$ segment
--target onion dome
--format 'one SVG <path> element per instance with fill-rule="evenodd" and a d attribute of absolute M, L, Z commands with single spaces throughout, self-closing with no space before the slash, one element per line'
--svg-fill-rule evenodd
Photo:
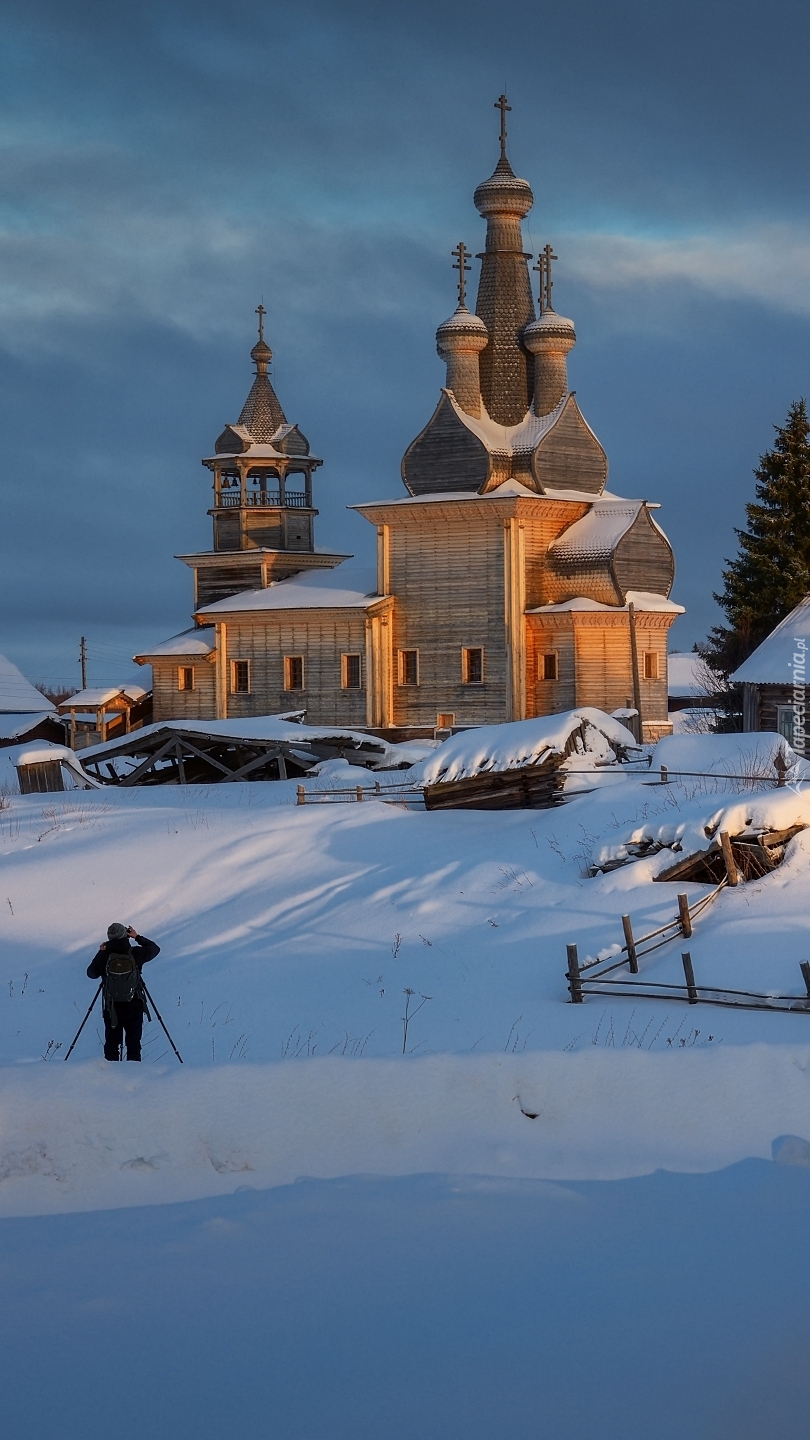
<path fill-rule="evenodd" d="M 272 350 L 261 337 L 250 352 L 250 356 L 257 366 L 257 373 L 266 373 L 267 368 L 273 356 Z"/>
<path fill-rule="evenodd" d="M 460 303 L 453 315 L 440 325 L 436 333 L 437 350 L 441 358 L 458 351 L 482 351 L 489 342 L 489 334 L 483 321 L 476 315 L 471 313 L 464 304 Z"/>
<path fill-rule="evenodd" d="M 485 217 L 496 214 L 509 214 L 522 218 L 526 216 L 534 203 L 534 196 L 528 182 L 515 176 L 506 155 L 502 154 L 491 177 L 479 185 L 474 193 L 474 204 L 481 215 Z"/>
<path fill-rule="evenodd" d="M 545 347 L 556 348 L 563 346 L 569 350 L 576 342 L 576 336 L 574 322 L 568 318 L 557 315 L 551 308 L 547 308 L 533 321 L 524 328 L 522 336 L 523 343 L 531 353 L 541 352 Z"/>

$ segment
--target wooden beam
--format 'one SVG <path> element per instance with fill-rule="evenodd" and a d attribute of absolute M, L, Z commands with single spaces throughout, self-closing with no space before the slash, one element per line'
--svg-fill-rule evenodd
<path fill-rule="evenodd" d="M 176 737 L 173 732 L 167 741 L 156 751 L 145 759 L 140 765 L 120 782 L 122 786 L 127 787 L 132 785 L 161 759 L 174 746 Z"/>
<path fill-rule="evenodd" d="M 731 841 L 728 832 L 721 832 L 719 838 L 729 886 L 737 886 L 739 882 L 739 873 L 734 856 Z"/>

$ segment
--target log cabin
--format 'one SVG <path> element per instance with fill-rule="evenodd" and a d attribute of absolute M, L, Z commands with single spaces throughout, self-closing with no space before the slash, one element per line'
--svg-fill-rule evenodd
<path fill-rule="evenodd" d="M 405 452 L 400 473 L 406 494 L 355 507 L 376 531 L 376 571 L 367 576 L 342 565 L 349 557 L 314 546 L 313 473 L 320 465 L 300 427 L 288 423 L 268 374 L 272 353 L 264 338 L 261 306 L 253 385 L 237 422 L 226 426 L 203 464 L 212 474 L 213 549 L 180 557 L 194 575 L 194 626 L 134 659 L 153 668 L 154 719 L 249 716 L 301 706 L 312 723 L 360 725 L 390 733 L 460 728 L 559 713 L 582 705 L 636 713 L 639 738 L 652 742 L 671 731 L 667 701 L 667 634 L 680 609 L 670 598 L 674 575 L 673 552 L 648 499 L 623 499 L 607 491 L 608 460 L 567 382 L 567 357 L 576 341 L 575 325 L 552 308 L 552 248 L 547 244 L 538 258 L 539 296 L 536 311 L 521 225 L 534 203 L 530 184 L 514 175 L 506 150 L 506 100 L 501 96 L 500 156 L 493 174 L 474 191 L 474 206 L 487 225 L 474 314 L 466 306 L 468 252 L 462 243 L 454 251 L 459 304 L 435 335 L 447 375 L 434 412 Z"/>
<path fill-rule="evenodd" d="M 810 650 L 810 595 L 807 595 L 775 628 L 731 677 L 731 682 L 743 686 L 743 731 L 774 731 L 783 736 L 798 755 L 805 757 L 810 753 L 807 735 L 807 661 Z"/>

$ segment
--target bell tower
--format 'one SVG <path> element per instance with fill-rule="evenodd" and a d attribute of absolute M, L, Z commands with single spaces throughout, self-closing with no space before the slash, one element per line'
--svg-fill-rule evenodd
<path fill-rule="evenodd" d="M 316 552 L 314 538 L 313 472 L 324 462 L 310 453 L 309 442 L 297 425 L 288 423 L 269 376 L 273 353 L 264 336 L 264 306 L 257 306 L 259 336 L 250 353 L 256 375 L 236 423 L 226 425 L 214 444 L 214 454 L 201 462 L 213 475 L 213 502 L 209 511 L 213 524 L 213 551 L 180 557 L 195 573 L 195 609 L 239 592 L 261 588 L 309 568 L 333 568 L 347 556 Z"/>

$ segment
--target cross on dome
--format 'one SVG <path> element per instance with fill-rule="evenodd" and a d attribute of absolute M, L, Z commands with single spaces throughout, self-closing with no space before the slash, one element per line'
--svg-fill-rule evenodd
<path fill-rule="evenodd" d="M 459 306 L 465 305 L 466 285 L 466 274 L 471 270 L 471 266 L 465 262 L 469 253 L 462 240 L 451 253 L 456 258 L 452 267 L 459 272 L 458 288 Z"/>
<path fill-rule="evenodd" d="M 552 309 L 551 294 L 553 283 L 551 276 L 552 261 L 556 261 L 559 257 L 554 254 L 551 245 L 547 243 L 543 250 L 538 255 L 538 263 L 531 268 L 539 273 L 539 290 L 538 301 L 541 312 Z"/>
<path fill-rule="evenodd" d="M 262 341 L 264 340 L 263 328 L 264 318 L 266 311 L 261 301 L 255 312 L 259 318 L 259 340 Z"/>
<path fill-rule="evenodd" d="M 501 112 L 500 127 L 500 137 L 501 157 L 506 158 L 506 141 L 507 137 L 506 118 L 506 113 L 511 111 L 512 107 L 508 104 L 506 94 L 502 94 L 494 104 L 494 108 L 498 108 Z"/>

